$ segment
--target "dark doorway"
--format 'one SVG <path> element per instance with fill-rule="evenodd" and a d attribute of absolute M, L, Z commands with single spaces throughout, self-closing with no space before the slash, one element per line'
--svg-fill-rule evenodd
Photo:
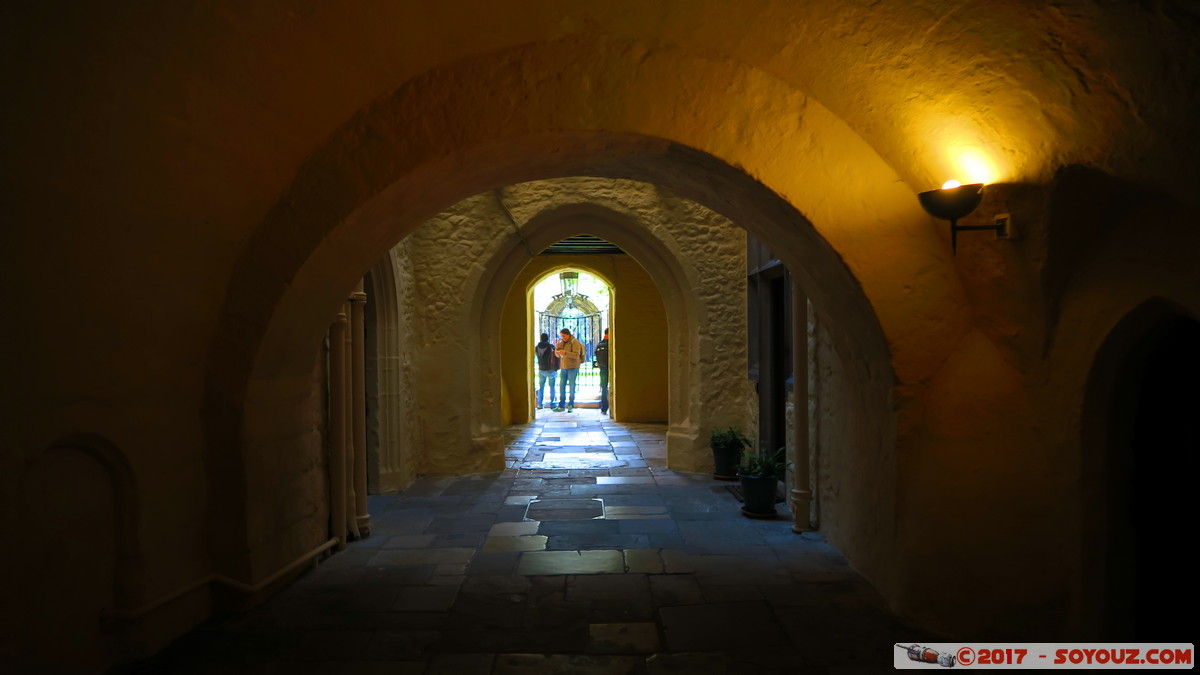
<path fill-rule="evenodd" d="M 1153 307 L 1137 312 L 1122 323 L 1140 323 L 1144 332 L 1127 341 L 1115 331 L 1109 342 L 1124 347 L 1124 358 L 1107 344 L 1099 358 L 1114 357 L 1116 365 L 1109 396 L 1102 493 L 1093 496 L 1093 505 L 1107 515 L 1107 527 L 1096 533 L 1103 541 L 1102 560 L 1092 561 L 1105 570 L 1097 582 L 1107 579 L 1103 589 L 1091 584 L 1091 592 L 1104 592 L 1108 598 L 1103 629 L 1105 639 L 1188 642 L 1194 638 L 1193 619 L 1179 620 L 1196 599 L 1196 558 L 1189 540 L 1193 539 L 1194 489 L 1197 452 L 1200 448 L 1200 323 L 1181 315 L 1165 315 Z M 1085 453 L 1101 449 L 1084 447 Z"/>
<path fill-rule="evenodd" d="M 786 412 L 788 388 L 792 372 L 790 277 L 785 268 L 760 242 L 748 236 L 748 311 L 749 331 L 748 362 L 750 379 L 756 383 L 759 401 L 758 450 L 768 452 L 786 446 Z"/>

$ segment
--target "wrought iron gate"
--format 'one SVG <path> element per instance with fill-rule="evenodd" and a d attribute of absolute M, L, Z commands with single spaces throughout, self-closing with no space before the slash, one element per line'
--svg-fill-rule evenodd
<path fill-rule="evenodd" d="M 552 344 L 561 338 L 560 331 L 564 328 L 570 330 L 573 337 L 585 346 L 586 353 L 585 362 L 581 364 L 576 382 L 575 400 L 577 404 L 599 401 L 599 372 L 594 363 L 594 348 L 601 338 L 604 324 L 604 313 L 587 296 L 576 292 L 578 272 L 561 272 L 563 292 L 555 295 L 546 308 L 537 312 L 537 333 L 547 333 Z M 537 343 L 539 336 L 535 335 L 533 342 Z"/>

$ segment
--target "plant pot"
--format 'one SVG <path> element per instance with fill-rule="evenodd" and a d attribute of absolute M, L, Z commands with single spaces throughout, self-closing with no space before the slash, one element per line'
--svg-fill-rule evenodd
<path fill-rule="evenodd" d="M 714 479 L 731 481 L 737 479 L 737 473 L 741 458 L 741 448 L 724 448 L 712 447 L 714 466 Z"/>
<path fill-rule="evenodd" d="M 770 518 L 776 515 L 775 506 L 776 500 L 777 476 L 757 476 L 739 475 L 743 494 L 743 514 L 749 517 Z"/>

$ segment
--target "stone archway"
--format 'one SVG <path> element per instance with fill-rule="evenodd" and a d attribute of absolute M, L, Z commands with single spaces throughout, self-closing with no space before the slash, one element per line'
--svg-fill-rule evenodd
<path fill-rule="evenodd" d="M 708 333 L 697 328 L 707 323 L 706 309 L 691 289 L 699 287 L 698 270 L 685 265 L 663 240 L 651 234 L 627 215 L 590 204 L 568 204 L 540 212 L 521 225 L 521 238 L 515 238 L 484 267 L 496 270 L 493 277 L 480 286 L 480 294 L 472 304 L 483 326 L 498 325 L 504 302 L 515 280 L 531 259 L 530 251 L 538 251 L 566 237 L 584 232 L 611 242 L 627 252 L 650 276 L 662 297 L 668 325 L 667 359 L 668 363 L 668 464 L 674 468 L 690 471 L 703 470 L 712 463 L 706 439 L 700 432 L 700 425 L 744 423 L 738 407 L 713 404 L 713 410 L 703 409 L 702 403 L 715 400 L 709 389 L 728 389 L 741 384 L 710 377 L 705 379 L 697 367 L 702 350 L 712 351 L 712 346 L 701 338 Z M 482 353 L 499 355 L 500 342 L 485 331 L 479 335 Z M 498 380 L 485 377 L 478 386 L 498 390 Z"/>
<path fill-rule="evenodd" d="M 537 379 L 534 374 L 538 361 L 521 338 L 534 339 L 542 330 L 537 321 L 537 313 L 546 309 L 554 313 L 566 304 L 565 296 L 555 295 L 550 308 L 533 303 L 534 290 L 538 285 L 559 280 L 562 273 L 586 274 L 600 281 L 609 291 L 608 309 L 602 311 L 588 294 L 576 305 L 583 313 L 601 317 L 594 326 L 596 333 L 593 337 L 598 341 L 600 331 L 612 328 L 619 298 L 625 292 L 595 262 L 610 262 L 589 256 L 556 255 L 552 257 L 533 257 L 514 283 L 506 297 L 501 327 L 502 383 L 509 402 L 504 415 L 506 424 L 518 424 L 533 421 L 537 414 L 534 407 L 537 400 Z M 553 327 L 545 332 L 552 343 L 557 338 Z M 576 408 L 590 407 L 577 394 Z M 525 330 L 518 336 L 515 329 L 521 323 L 525 323 Z M 662 382 L 652 384 L 666 392 L 665 377 Z M 588 352 L 590 361 L 592 352 L 590 346 Z"/>
<path fill-rule="evenodd" d="M 698 93 L 727 97 L 723 106 L 707 102 L 692 116 L 606 106 L 596 119 L 595 88 L 562 68 L 588 65 L 569 57 L 579 45 L 553 43 L 519 48 L 522 67 L 496 69 L 494 59 L 473 59 L 416 79 L 367 110 L 314 155 L 248 243 L 236 267 L 207 360 L 206 423 L 212 490 L 229 498 L 213 508 L 212 543 L 218 570 L 243 578 L 258 579 L 305 550 L 319 535 L 289 538 L 281 545 L 265 545 L 280 529 L 302 527 L 280 511 L 270 483 L 274 458 L 295 450 L 295 437 L 284 422 L 294 402 L 309 397 L 307 374 L 329 316 L 361 273 L 390 246 L 444 205 L 502 183 L 563 175 L 618 175 L 661 184 L 744 225 L 778 252 L 822 311 L 838 310 L 824 318 L 848 367 L 850 416 L 873 420 L 870 425 L 845 425 L 844 445 L 883 459 L 846 476 L 847 509 L 825 508 L 825 522 L 853 556 L 860 545 L 875 561 L 890 544 L 890 528 L 879 537 L 878 512 L 894 509 L 896 405 L 892 400 L 896 379 L 918 381 L 940 361 L 925 345 L 952 341 L 968 320 L 955 275 L 946 266 L 941 244 L 900 177 L 836 117 L 785 84 L 742 65 L 723 62 L 699 69 L 695 55 L 672 52 L 666 61 L 649 63 L 630 53 L 604 64 L 605 89 L 640 93 L 647 86 L 684 109 Z M 774 102 L 760 132 L 748 138 L 738 131 L 754 113 L 726 86 L 660 91 L 678 58 L 720 82 L 752 80 Z M 472 94 L 468 102 L 442 84 L 460 77 L 480 82 L 497 96 Z M 798 164 L 778 162 L 781 146 L 821 160 Z M 530 76 L 532 64 L 545 68 L 544 76 Z M 482 421 L 481 411 L 473 406 L 465 414 Z M 776 114 L 789 106 L 801 116 Z"/>

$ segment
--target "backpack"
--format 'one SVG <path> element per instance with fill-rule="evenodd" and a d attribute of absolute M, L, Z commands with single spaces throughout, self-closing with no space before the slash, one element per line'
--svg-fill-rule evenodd
<path fill-rule="evenodd" d="M 559 358 L 555 352 L 555 346 L 546 342 L 545 346 L 540 345 L 537 347 L 538 363 L 539 370 L 548 370 L 555 371 L 560 369 Z M 542 368 L 542 364 L 548 364 L 550 368 Z"/>
<path fill-rule="evenodd" d="M 596 346 L 594 350 L 594 356 L 596 365 L 601 368 L 608 368 L 608 354 L 609 344 L 607 340 L 601 340 Z"/>

